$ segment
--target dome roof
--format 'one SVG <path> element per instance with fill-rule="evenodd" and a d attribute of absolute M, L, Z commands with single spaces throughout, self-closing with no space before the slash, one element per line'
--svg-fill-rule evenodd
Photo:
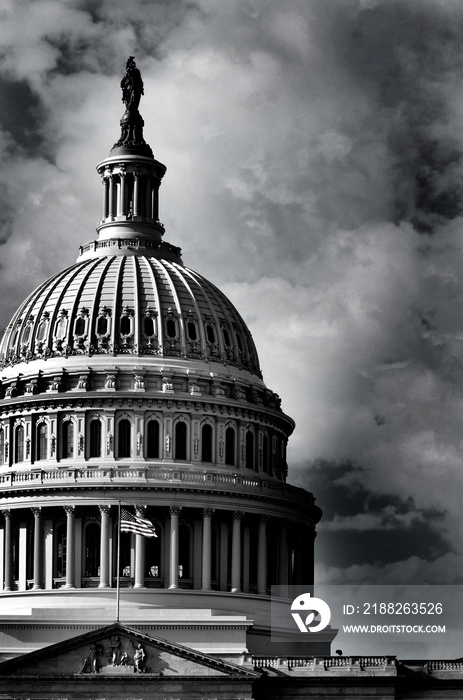
<path fill-rule="evenodd" d="M 145 255 L 119 255 L 96 256 L 82 260 L 53 276 L 36 289 L 23 303 L 8 326 L 0 348 L 0 356 L 3 366 L 31 360 L 80 355 L 133 355 L 188 358 L 231 365 L 260 377 L 259 360 L 250 332 L 236 309 L 220 290 L 200 275 L 178 263 Z"/>

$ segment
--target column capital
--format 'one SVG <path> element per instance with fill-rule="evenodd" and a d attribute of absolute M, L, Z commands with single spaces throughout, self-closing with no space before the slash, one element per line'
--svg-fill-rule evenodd
<path fill-rule="evenodd" d="M 170 506 L 169 511 L 171 516 L 174 515 L 180 515 L 182 508 L 181 506 Z"/>
<path fill-rule="evenodd" d="M 266 514 L 261 514 L 260 517 L 260 523 L 266 523 L 270 520 L 270 516 Z"/>
<path fill-rule="evenodd" d="M 63 506 L 67 516 L 68 515 L 74 516 L 75 514 L 75 506 L 71 505 L 70 505 Z"/>
<path fill-rule="evenodd" d="M 42 507 L 40 506 L 36 506 L 38 507 L 32 507 L 31 510 L 35 518 L 38 517 L 40 517 L 42 511 Z"/>
<path fill-rule="evenodd" d="M 12 516 L 11 510 L 10 509 L 6 509 L 1 511 L 6 520 L 11 520 Z"/>
<path fill-rule="evenodd" d="M 111 508 L 111 506 L 107 505 L 98 505 L 101 515 L 106 514 L 104 515 L 109 515 Z"/>
<path fill-rule="evenodd" d="M 213 515 L 215 511 L 215 509 L 211 508 L 203 508 L 202 512 L 203 518 L 211 518 Z"/>
<path fill-rule="evenodd" d="M 233 520 L 242 520 L 245 514 L 243 511 L 234 511 L 233 514 Z"/>
<path fill-rule="evenodd" d="M 147 507 L 146 505 L 135 505 L 134 507 L 136 514 L 141 516 L 144 517 Z"/>

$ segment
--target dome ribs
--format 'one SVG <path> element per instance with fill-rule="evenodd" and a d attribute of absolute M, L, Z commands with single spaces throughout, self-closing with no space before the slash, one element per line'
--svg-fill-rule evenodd
<path fill-rule="evenodd" d="M 250 372 L 261 379 L 257 353 L 250 334 L 242 318 L 224 294 L 206 279 L 175 261 L 140 255 L 121 254 L 82 260 L 46 281 L 26 299 L 8 327 L 2 345 L 3 365 L 53 357 L 68 358 L 72 355 L 121 354 L 173 357 L 231 365 Z"/>
<path fill-rule="evenodd" d="M 201 319 L 204 330 L 203 334 L 205 338 L 203 354 L 208 358 L 217 361 L 223 360 L 223 346 L 222 337 L 219 319 L 217 315 L 213 300 L 205 291 L 204 279 L 195 277 L 191 270 L 185 269 L 185 273 L 189 275 L 191 279 L 195 284 L 199 292 L 204 305 L 207 311 Z M 210 318 L 213 322 L 213 327 L 215 331 L 215 343 L 211 342 L 208 337 L 207 324 L 210 323 Z M 215 344 L 218 352 L 214 357 L 213 348 Z"/>
<path fill-rule="evenodd" d="M 203 324 L 201 321 L 201 313 L 198 304 L 197 298 L 186 278 L 188 271 L 184 268 L 174 264 L 167 263 L 168 266 L 176 271 L 178 279 L 182 281 L 184 287 L 187 293 L 183 295 L 185 299 L 185 303 L 187 307 L 191 305 L 194 310 L 194 314 L 200 337 L 200 353 L 193 353 L 189 339 L 189 333 L 186 333 L 185 352 L 185 356 L 192 355 L 205 357 L 206 341 L 205 333 Z M 188 316 L 192 312 L 190 308 L 186 308 L 182 311 Z M 184 318 L 184 323 L 188 324 L 188 318 Z"/>
<path fill-rule="evenodd" d="M 174 279 L 168 272 L 167 262 L 156 260 L 155 263 L 156 267 L 159 271 L 162 282 L 160 296 L 162 300 L 162 286 L 164 286 L 165 293 L 165 298 L 167 302 L 167 306 L 162 309 L 163 324 L 165 324 L 166 342 L 163 347 L 163 355 L 170 355 L 179 356 L 183 354 L 182 350 L 185 346 L 185 329 L 182 314 L 182 310 Z M 174 322 L 176 332 L 174 336 L 167 332 L 168 324 L 169 319 Z M 172 304 L 175 308 L 175 311 L 172 310 Z M 170 342 L 170 348 L 166 347 Z M 166 339 L 170 336 L 170 340 Z"/>
<path fill-rule="evenodd" d="M 161 302 L 156 272 L 155 259 L 151 258 L 149 259 L 143 258 L 144 262 L 152 284 L 152 289 L 154 296 L 154 308 L 153 312 L 156 314 L 156 324 L 158 348 L 158 353 L 161 355 L 164 347 L 164 330 L 162 322 L 161 309 Z M 147 306 L 145 312 L 148 310 L 149 306 Z"/>
<path fill-rule="evenodd" d="M 104 303 L 101 297 L 103 286 L 107 279 L 107 273 L 114 258 L 102 258 L 99 265 L 95 267 L 89 277 L 87 286 L 89 291 L 89 295 L 82 293 L 81 298 L 81 305 L 89 309 L 88 342 L 87 340 L 89 354 L 93 354 L 97 348 L 101 353 L 101 348 L 98 347 L 96 329 L 97 320 L 99 315 L 99 309 L 103 307 Z M 86 291 L 86 287 L 82 287 L 83 292 Z M 95 277 L 92 284 L 92 276 Z"/>

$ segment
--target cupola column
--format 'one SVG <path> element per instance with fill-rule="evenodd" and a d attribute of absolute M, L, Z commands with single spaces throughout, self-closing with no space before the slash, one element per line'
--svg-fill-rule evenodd
<path fill-rule="evenodd" d="M 75 506 L 65 506 L 64 509 L 66 513 L 67 521 L 66 537 L 67 537 L 66 568 L 66 580 L 65 589 L 75 589 Z"/>
<path fill-rule="evenodd" d="M 110 219 L 114 218 L 115 214 L 114 210 L 115 198 L 115 176 L 111 173 L 109 176 L 109 202 L 108 215 Z"/>
<path fill-rule="evenodd" d="M 145 560 L 146 552 L 145 541 L 145 536 L 140 534 L 136 534 L 135 539 L 135 567 L 134 588 L 145 588 L 145 583 L 144 579 L 145 571 Z M 141 517 L 145 517 L 145 508 L 140 507 L 136 507 L 136 514 Z"/>
<path fill-rule="evenodd" d="M 152 191 L 152 182 L 149 176 L 146 183 L 145 204 L 145 217 L 152 219 L 152 199 L 151 195 Z"/>
<path fill-rule="evenodd" d="M 103 177 L 102 182 L 104 190 L 103 197 L 103 221 L 107 218 L 109 214 L 109 182 L 108 177 Z"/>
<path fill-rule="evenodd" d="M 236 510 L 233 514 L 232 546 L 232 555 L 231 588 L 231 592 L 236 593 L 241 592 L 241 521 L 244 513 Z"/>
<path fill-rule="evenodd" d="M 211 590 L 211 536 L 212 535 L 211 522 L 213 510 L 209 509 L 203 509 L 203 525 L 202 548 L 202 590 L 207 591 Z"/>
<path fill-rule="evenodd" d="M 262 515 L 260 519 L 258 535 L 258 552 L 257 575 L 257 593 L 264 596 L 267 592 L 267 526 L 268 516 Z"/>
<path fill-rule="evenodd" d="M 179 560 L 178 545 L 179 515 L 181 511 L 181 507 L 175 506 L 171 506 L 170 509 L 171 522 L 170 535 L 170 548 L 169 571 L 170 574 L 169 579 L 169 588 L 174 589 L 178 588 L 178 558 Z"/>
<path fill-rule="evenodd" d="M 33 576 L 33 590 L 40 590 L 42 586 L 43 557 L 42 536 L 42 522 L 41 507 L 35 507 L 31 509 L 34 516 L 34 531 Z"/>
<path fill-rule="evenodd" d="M 13 566 L 12 547 L 12 520 L 11 522 L 12 515 L 10 510 L 3 510 L 2 513 L 5 519 L 4 542 L 5 561 L 4 568 L 4 591 L 11 591 L 13 588 L 13 571 L 12 564 Z"/>
<path fill-rule="evenodd" d="M 118 209 L 118 213 L 117 211 L 118 216 L 125 216 L 127 212 L 126 203 L 126 171 L 121 168 L 120 175 L 119 198 Z"/>
<path fill-rule="evenodd" d="M 134 177 L 134 183 L 133 206 L 133 217 L 139 217 L 139 198 L 140 194 L 139 190 L 140 180 L 140 173 L 135 170 Z"/>
<path fill-rule="evenodd" d="M 110 587 L 109 564 L 110 534 L 110 524 L 109 522 L 110 506 L 99 506 L 101 517 L 100 553 L 100 577 L 99 588 L 106 588 Z"/>

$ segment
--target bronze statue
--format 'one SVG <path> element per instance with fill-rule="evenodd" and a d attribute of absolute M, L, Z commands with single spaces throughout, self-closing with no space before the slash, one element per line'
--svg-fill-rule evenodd
<path fill-rule="evenodd" d="M 140 102 L 141 97 L 144 93 L 143 82 L 140 71 L 136 66 L 133 55 L 127 61 L 125 74 L 121 82 L 122 94 L 122 99 L 128 111 L 138 111 L 138 107 Z"/>

